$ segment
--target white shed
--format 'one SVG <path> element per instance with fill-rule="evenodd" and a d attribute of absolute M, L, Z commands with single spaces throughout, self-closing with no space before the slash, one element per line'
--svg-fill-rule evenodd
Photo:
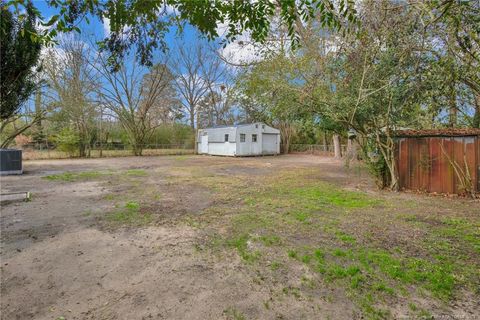
<path fill-rule="evenodd" d="M 246 124 L 231 126 L 216 127 L 199 130 L 197 138 L 198 154 L 204 154 L 230 156 L 244 156 L 267 155 L 274 155 L 280 153 L 280 131 L 262 123 L 253 123 L 251 124 Z"/>

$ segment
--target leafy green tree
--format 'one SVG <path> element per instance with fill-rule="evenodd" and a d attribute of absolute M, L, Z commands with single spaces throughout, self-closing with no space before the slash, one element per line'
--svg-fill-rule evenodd
<path fill-rule="evenodd" d="M 303 83 L 299 79 L 299 61 L 291 59 L 283 53 L 276 55 L 257 64 L 246 72 L 239 80 L 239 88 L 242 97 L 241 102 L 246 113 L 246 117 L 252 121 L 262 121 L 275 126 L 279 128 L 281 132 L 281 138 L 284 148 L 284 152 L 288 153 L 290 144 L 295 132 L 294 123 L 302 118 L 303 103 L 302 94 Z"/>
<path fill-rule="evenodd" d="M 70 128 L 68 127 L 64 127 L 55 137 L 55 141 L 57 145 L 58 150 L 65 152 L 70 156 L 74 156 L 76 152 L 80 143 L 80 138 L 76 132 Z"/>
<path fill-rule="evenodd" d="M 429 69 L 428 75 L 424 75 L 430 84 L 424 87 L 429 98 L 425 103 L 428 107 L 430 114 L 430 121 L 424 126 L 469 126 L 478 127 L 480 119 L 480 75 L 479 71 L 480 45 L 480 3 L 476 1 L 441 1 L 433 0 L 413 4 L 409 10 L 417 16 L 417 23 L 423 26 L 409 37 L 422 37 L 424 41 L 415 50 L 426 58 L 425 63 Z"/>
<path fill-rule="evenodd" d="M 27 121 L 8 134 L 1 134 L 6 130 L 8 126 L 14 124 L 19 118 L 22 107 L 30 96 L 35 90 L 37 86 L 37 77 L 40 53 L 42 45 L 34 39 L 38 32 L 35 27 L 36 21 L 36 16 L 31 3 L 26 6 L 26 11 L 22 19 L 10 11 L 3 3 L 0 6 L 0 97 L 0 133 L 2 137 L 0 147 L 6 147 L 13 141 L 15 137 L 28 129 L 44 115 L 41 113 L 35 114 L 31 117 L 31 121 Z"/>

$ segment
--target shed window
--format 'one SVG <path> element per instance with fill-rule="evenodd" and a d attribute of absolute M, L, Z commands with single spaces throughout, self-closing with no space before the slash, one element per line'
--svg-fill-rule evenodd
<path fill-rule="evenodd" d="M 252 142 L 257 142 L 257 134 L 252 134 Z"/>
<path fill-rule="evenodd" d="M 246 140 L 246 134 L 240 134 L 240 142 L 245 142 Z"/>
<path fill-rule="evenodd" d="M 225 134 L 224 139 L 225 142 L 228 142 L 229 140 L 229 134 Z"/>
<path fill-rule="evenodd" d="M 255 128 L 258 128 L 258 124 L 255 124 Z"/>
<path fill-rule="evenodd" d="M 262 129 L 265 129 L 265 125 L 262 125 Z"/>

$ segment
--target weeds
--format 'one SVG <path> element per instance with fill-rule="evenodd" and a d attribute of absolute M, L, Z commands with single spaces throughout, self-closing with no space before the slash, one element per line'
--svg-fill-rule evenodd
<path fill-rule="evenodd" d="M 260 256 L 260 252 L 259 251 L 251 252 L 248 247 L 248 244 L 249 238 L 246 234 L 241 236 L 233 239 L 228 240 L 226 244 L 232 247 L 236 248 L 241 258 L 248 263 L 252 263 L 258 260 Z"/>
<path fill-rule="evenodd" d="M 87 171 L 83 172 L 66 172 L 58 174 L 50 175 L 42 177 L 47 180 L 54 181 L 72 182 L 80 180 L 89 180 L 98 178 L 103 175 L 107 175 L 109 173 L 94 171 Z"/>
<path fill-rule="evenodd" d="M 139 203 L 135 201 L 127 201 L 123 207 L 107 215 L 108 220 L 114 223 L 125 225 L 136 225 L 134 226 L 146 225 L 152 221 L 152 217 L 151 213 L 147 212 L 143 212 L 140 210 L 141 208 Z"/>
<path fill-rule="evenodd" d="M 147 176 L 147 172 L 145 170 L 141 169 L 131 169 L 126 171 L 123 173 L 127 176 L 134 176 L 143 177 Z"/>
<path fill-rule="evenodd" d="M 224 314 L 228 320 L 246 320 L 246 319 L 242 312 L 238 311 L 236 308 L 232 307 L 228 307 L 228 308 L 224 310 Z"/>

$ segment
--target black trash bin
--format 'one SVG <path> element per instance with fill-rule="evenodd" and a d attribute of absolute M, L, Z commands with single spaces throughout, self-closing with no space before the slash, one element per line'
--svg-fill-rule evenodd
<path fill-rule="evenodd" d="M 10 149 L 0 149 L 0 175 L 23 174 L 22 161 L 22 150 Z"/>

